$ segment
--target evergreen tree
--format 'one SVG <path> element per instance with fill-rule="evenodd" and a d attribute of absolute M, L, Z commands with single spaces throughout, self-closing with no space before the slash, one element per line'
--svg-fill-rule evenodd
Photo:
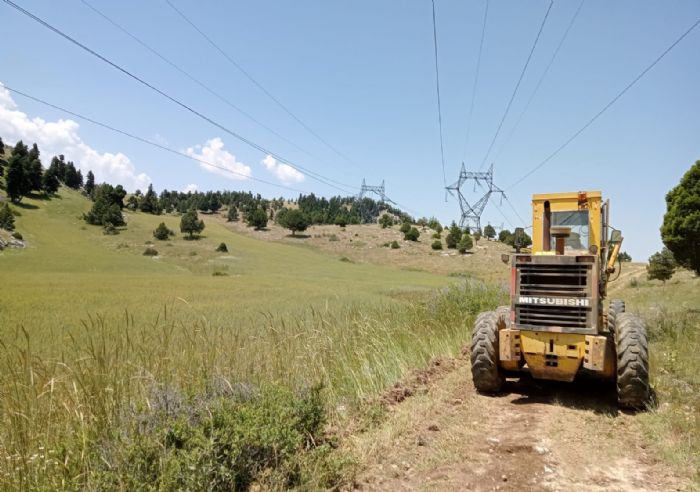
<path fill-rule="evenodd" d="M 28 150 L 21 140 L 14 147 L 10 158 L 8 162 L 8 167 L 6 179 L 6 192 L 11 201 L 18 203 L 21 201 L 22 197 L 27 195 L 30 190 L 30 183 L 26 173 L 28 157 Z"/>
<path fill-rule="evenodd" d="M 258 208 L 247 214 L 246 221 L 249 227 L 254 227 L 256 231 L 263 229 L 267 226 L 268 218 L 266 213 L 262 208 Z"/>
<path fill-rule="evenodd" d="M 666 195 L 667 208 L 661 229 L 661 237 L 664 244 L 671 252 L 679 264 L 700 274 L 700 161 L 696 161 L 694 165 L 685 173 L 679 184 Z"/>
<path fill-rule="evenodd" d="M 4 154 L 5 148 L 5 147 L 4 143 L 1 137 L 0 138 L 0 154 Z"/>
<path fill-rule="evenodd" d="M 490 224 L 486 224 L 488 225 L 484 228 L 484 236 L 488 238 L 487 239 L 491 240 L 492 239 L 496 236 L 496 232 L 494 227 Z"/>
<path fill-rule="evenodd" d="M 159 240 L 167 240 L 169 237 L 174 235 L 174 232 L 168 228 L 164 222 L 161 222 L 158 226 L 153 232 L 153 236 Z"/>
<path fill-rule="evenodd" d="M 54 194 L 59 190 L 60 183 L 54 169 L 49 168 L 44 171 L 42 178 L 42 190 L 49 196 Z"/>
<path fill-rule="evenodd" d="M 512 234 L 508 229 L 504 229 L 499 232 L 498 236 L 498 240 L 503 243 L 506 244 L 511 244 L 512 246 Z"/>
<path fill-rule="evenodd" d="M 445 239 L 447 247 L 450 249 L 455 249 L 457 246 L 457 244 L 461 238 L 463 233 L 459 226 L 453 221 L 450 226 L 449 231 Z"/>
<path fill-rule="evenodd" d="M 238 221 L 239 217 L 238 212 L 235 206 L 229 206 L 229 208 L 227 214 L 227 221 L 231 222 Z"/>
<path fill-rule="evenodd" d="M 152 184 L 149 184 L 148 189 L 145 195 L 139 200 L 138 205 L 139 209 L 143 212 L 158 215 L 160 215 L 161 211 L 161 208 L 158 202 L 158 197 L 153 188 Z"/>
<path fill-rule="evenodd" d="M 63 181 L 66 186 L 72 189 L 79 189 L 82 185 L 82 174 L 77 170 L 72 162 L 68 162 L 65 166 L 64 178 Z"/>
<path fill-rule="evenodd" d="M 85 192 L 88 196 L 92 196 L 95 186 L 95 179 L 94 175 L 92 171 L 88 171 L 86 180 L 85 185 Z"/>
<path fill-rule="evenodd" d="M 380 218 L 379 221 L 380 226 L 384 229 L 385 228 L 392 227 L 394 224 L 393 216 L 392 218 L 389 214 L 384 213 Z"/>
<path fill-rule="evenodd" d="M 195 209 L 191 209 L 182 216 L 180 224 L 180 230 L 184 233 L 188 233 L 190 238 L 194 238 L 194 234 L 199 234 L 204 230 L 205 226 L 203 220 L 200 220 Z"/>
<path fill-rule="evenodd" d="M 473 243 L 472 239 L 470 235 L 465 232 L 460 239 L 456 246 L 460 254 L 465 254 L 469 250 L 473 248 Z"/>
<path fill-rule="evenodd" d="M 98 225 L 105 225 L 109 223 L 115 226 L 121 226 L 125 225 L 121 211 L 123 207 L 123 199 L 126 193 L 121 184 L 114 187 L 106 183 L 95 187 L 93 195 L 94 202 L 90 211 L 86 214 L 84 218 L 89 224 Z"/>
<path fill-rule="evenodd" d="M 400 230 L 400 232 L 404 234 L 408 233 L 409 232 L 411 228 L 411 224 L 409 222 L 405 222 L 401 225 Z"/>
<path fill-rule="evenodd" d="M 281 226 L 292 231 L 292 235 L 295 236 L 296 232 L 302 232 L 306 230 L 310 222 L 306 214 L 297 209 L 290 210 L 284 209 L 286 212 L 279 211 L 278 216 L 278 221 Z"/>
<path fill-rule="evenodd" d="M 631 262 L 632 260 L 631 254 L 630 256 L 626 251 L 622 251 L 624 252 L 619 253 L 619 260 L 622 262 Z"/>
<path fill-rule="evenodd" d="M 649 259 L 649 263 L 647 267 L 647 276 L 649 280 L 656 279 L 660 280 L 664 283 L 671 278 L 676 268 L 676 263 L 672 252 L 668 248 L 664 247 L 661 252 L 658 252 L 652 255 Z"/>
<path fill-rule="evenodd" d="M 4 206 L 0 207 L 0 229 L 4 229 L 8 231 L 14 231 L 14 216 L 7 203 L 5 203 Z"/>

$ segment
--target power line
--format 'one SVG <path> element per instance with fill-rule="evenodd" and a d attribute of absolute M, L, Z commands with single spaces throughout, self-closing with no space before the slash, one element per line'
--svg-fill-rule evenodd
<path fill-rule="evenodd" d="M 689 34 L 700 24 L 700 17 L 649 65 L 629 83 L 610 101 L 562 144 L 543 160 L 515 182 L 510 185 L 507 189 L 511 189 L 523 181 L 547 163 L 566 147 L 592 124 L 615 103 L 630 89 L 653 68 L 671 51 Z"/>
<path fill-rule="evenodd" d="M 507 196 L 504 193 L 504 197 L 507 203 L 518 218 L 525 227 L 527 225 L 526 221 L 522 218 Z"/>
<path fill-rule="evenodd" d="M 209 86 L 148 44 L 98 9 L 86 0 L 79 0 L 86 6 L 94 12 L 156 56 L 195 83 L 239 113 L 301 152 L 312 158 L 319 160 L 318 158 L 306 150 L 263 123 L 247 112 L 236 105 L 229 99 L 213 89 Z"/>
<path fill-rule="evenodd" d="M 278 161 L 288 165 L 293 168 L 303 173 L 305 173 L 313 179 L 328 186 L 339 190 L 345 193 L 353 194 L 348 190 L 335 185 L 331 179 L 293 163 L 277 154 L 231 130 L 230 129 L 184 103 L 112 61 L 83 44 L 10 0 L 2 0 L 7 4 L 30 18 L 104 62 L 162 96 L 175 104 L 188 111 L 253 148 L 274 158 Z M 346 186 L 352 188 L 351 184 Z"/>
<path fill-rule="evenodd" d="M 117 128 L 89 117 L 38 98 L 27 93 L 5 85 L 0 85 L 11 92 L 17 94 L 33 101 L 101 127 L 135 140 L 185 158 L 195 161 L 210 167 L 219 169 L 226 172 L 269 185 L 297 192 L 308 193 L 307 191 L 301 190 L 287 186 L 274 183 L 263 179 L 250 176 L 244 173 L 238 172 L 216 164 L 200 159 L 188 154 L 147 139 Z"/>
<path fill-rule="evenodd" d="M 466 161 L 467 152 L 467 148 L 470 136 L 473 111 L 478 83 L 483 48 L 489 5 L 489 0 L 486 0 L 486 4 L 484 12 L 480 42 L 476 68 L 474 81 L 472 89 L 470 108 L 467 123 L 466 136 L 464 146 L 464 155 Z"/>
<path fill-rule="evenodd" d="M 578 7 L 568 25 L 545 69 L 537 83 L 535 88 L 529 98 L 523 110 L 520 114 L 515 124 L 496 155 L 495 160 L 500 156 L 513 136 L 520 123 L 530 106 L 542 83 L 555 60 L 561 48 L 576 20 L 584 4 L 585 0 L 581 0 Z"/>
<path fill-rule="evenodd" d="M 440 91 L 439 72 L 438 55 L 437 32 L 435 6 L 435 0 L 432 0 L 432 18 L 433 24 L 434 46 L 435 69 L 436 75 L 436 84 L 437 100 L 438 116 L 440 139 L 440 145 L 441 157 L 443 180 L 444 186 L 447 186 L 446 181 L 444 147 L 442 124 L 442 119 L 441 102 Z"/>
<path fill-rule="evenodd" d="M 499 134 L 513 102 L 524 76 L 531 59 L 537 45 L 546 22 L 553 5 L 553 0 L 550 0 L 550 2 L 530 51 L 519 77 L 504 113 L 501 119 L 495 134 L 481 163 L 479 170 L 483 167 L 487 159 Z"/>
<path fill-rule="evenodd" d="M 216 43 L 201 29 L 169 0 L 164 1 L 188 24 L 195 30 L 217 51 L 269 98 L 286 113 L 318 140 L 340 157 L 357 167 L 357 165 L 323 138 L 303 121 L 278 99 L 271 93 L 234 59 Z"/>

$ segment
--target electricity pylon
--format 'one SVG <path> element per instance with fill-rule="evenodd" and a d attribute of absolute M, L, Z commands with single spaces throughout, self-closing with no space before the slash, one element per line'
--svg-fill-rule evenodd
<path fill-rule="evenodd" d="M 481 231 L 481 216 L 492 194 L 497 193 L 501 193 L 501 199 L 505 196 L 504 191 L 493 183 L 493 163 L 486 172 L 478 172 L 466 171 L 464 163 L 462 164 L 458 180 L 453 184 L 446 187 L 447 192 L 458 198 L 460 206 L 461 214 L 459 225 L 463 228 L 468 227 L 473 231 L 472 226 Z M 462 192 L 463 185 L 470 180 L 474 180 L 474 191 L 478 184 L 486 193 L 473 205 L 470 204 Z"/>

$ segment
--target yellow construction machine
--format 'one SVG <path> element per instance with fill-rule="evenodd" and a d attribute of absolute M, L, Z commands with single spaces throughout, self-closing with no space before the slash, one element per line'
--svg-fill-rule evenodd
<path fill-rule="evenodd" d="M 519 372 L 528 371 L 534 378 L 571 382 L 581 372 L 597 377 L 616 381 L 619 406 L 638 409 L 646 404 L 649 397 L 647 332 L 644 323 L 639 317 L 625 311 L 625 303 L 621 300 L 611 300 L 604 306 L 608 281 L 615 272 L 623 236 L 609 225 L 609 201 L 603 201 L 601 192 L 534 194 L 532 202 L 532 250 L 526 254 L 504 255 L 504 260 L 511 265 L 510 290 L 511 306 L 503 306 L 494 311 L 482 313 L 477 317 L 473 331 L 471 347 L 471 365 L 474 384 L 478 391 L 488 393 L 499 392 L 507 376 L 517 376 Z"/>

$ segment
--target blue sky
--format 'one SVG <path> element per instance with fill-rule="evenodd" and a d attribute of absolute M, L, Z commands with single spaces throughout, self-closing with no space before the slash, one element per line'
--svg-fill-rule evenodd
<path fill-rule="evenodd" d="M 421 215 L 436 216 L 445 222 L 458 218 L 458 203 L 452 199 L 445 201 L 438 131 L 430 1 L 338 1 L 172 2 L 281 102 L 345 157 L 340 156 L 304 129 L 199 36 L 162 0 L 144 2 L 89 0 L 91 4 L 288 141 L 282 140 L 226 105 L 102 19 L 79 0 L 52 1 L 18 0 L 19 4 L 162 89 L 242 135 L 306 168 L 358 189 L 363 177 L 370 183 L 386 182 L 388 196 Z M 661 247 L 658 231 L 665 208 L 664 195 L 700 155 L 700 28 L 693 32 L 606 113 L 546 166 L 512 189 L 508 187 L 560 145 L 700 17 L 700 4 L 693 0 L 667 2 L 586 0 L 555 62 L 512 137 L 506 141 L 580 1 L 555 2 L 523 82 L 489 160 L 495 160 L 495 180 L 529 224 L 531 193 L 599 189 L 612 201 L 612 223 L 626 234 L 625 249 L 640 261 Z M 328 196 L 339 191 L 289 170 L 227 134 L 178 107 L 1 3 L 3 41 L 0 47 L 0 79 L 2 83 L 147 138 L 271 182 Z M 462 160 L 470 168 L 478 168 L 492 139 L 549 2 L 491 0 L 469 146 L 464 144 L 485 1 L 436 0 L 447 182 L 455 182 Z M 125 182 L 134 186 L 152 180 L 156 189 L 249 189 L 267 196 L 295 196 L 295 192 L 203 169 L 197 162 L 168 154 L 12 94 L 15 106 L 0 119 L 0 137 L 25 130 L 50 150 L 64 145 L 84 167 L 99 166 L 106 180 L 125 172 Z M 484 213 L 483 222 L 521 224 L 508 205 L 497 200 Z M 79 125 L 50 125 L 62 118 L 75 120 Z"/>

